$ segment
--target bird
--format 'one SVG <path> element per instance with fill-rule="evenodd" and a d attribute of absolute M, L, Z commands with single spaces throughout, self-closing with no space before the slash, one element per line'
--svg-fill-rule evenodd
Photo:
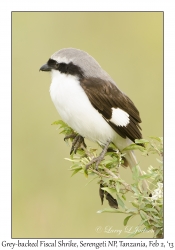
<path fill-rule="evenodd" d="M 74 48 L 64 48 L 54 53 L 43 66 L 40 67 L 40 71 L 50 72 L 51 74 L 50 96 L 57 110 L 63 121 L 79 134 L 74 140 L 80 140 L 81 143 L 85 138 L 98 143 L 103 149 L 100 155 L 92 160 L 88 165 L 96 162 L 96 168 L 103 158 L 111 142 L 122 152 L 123 149 L 135 142 L 135 139 L 142 139 L 141 127 L 140 126 L 141 120 L 139 112 L 131 99 L 123 92 L 119 88 L 112 78 L 100 65 L 93 57 L 86 52 L 82 50 Z M 133 151 L 129 149 L 124 156 L 124 165 L 132 168 L 137 165 L 137 160 Z"/>

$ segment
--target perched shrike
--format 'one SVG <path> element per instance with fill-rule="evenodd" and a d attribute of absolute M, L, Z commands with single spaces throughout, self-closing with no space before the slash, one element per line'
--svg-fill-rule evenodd
<path fill-rule="evenodd" d="M 111 142 L 115 144 L 117 148 L 121 151 L 137 139 L 142 139 L 141 129 L 139 125 L 141 122 L 139 112 L 132 101 L 119 89 L 112 78 L 105 72 L 94 58 L 87 53 L 78 49 L 70 48 L 66 48 L 55 52 L 46 63 L 39 69 L 42 71 L 50 71 L 52 79 L 50 87 L 50 92 L 51 98 L 57 110 L 64 122 L 65 122 L 81 136 L 97 142 L 104 148 L 99 158 L 95 158 L 91 163 L 96 162 L 97 166 L 102 159 Z M 131 167 L 131 168 L 137 164 L 133 151 L 127 151 L 125 158 L 125 165 Z"/>

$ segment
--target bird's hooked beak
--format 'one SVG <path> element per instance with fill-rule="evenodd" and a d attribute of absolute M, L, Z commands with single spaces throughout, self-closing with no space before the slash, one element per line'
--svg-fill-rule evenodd
<path fill-rule="evenodd" d="M 41 67 L 39 70 L 40 71 L 51 71 L 52 68 L 47 64 L 49 63 L 47 63 L 42 66 Z"/>

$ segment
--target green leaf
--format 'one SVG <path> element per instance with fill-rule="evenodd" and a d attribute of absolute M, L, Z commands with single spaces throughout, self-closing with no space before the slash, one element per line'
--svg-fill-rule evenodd
<path fill-rule="evenodd" d="M 107 165 L 108 164 L 112 164 L 113 162 L 113 160 L 105 160 L 104 159 L 103 164 Z"/>
<path fill-rule="evenodd" d="M 117 180 L 116 185 L 116 190 L 118 194 L 120 190 L 120 184 Z"/>
<path fill-rule="evenodd" d="M 148 211 L 158 213 L 158 211 L 156 209 L 152 208 L 145 208 L 144 211 Z"/>
<path fill-rule="evenodd" d="M 148 220 L 148 217 L 146 213 L 142 210 L 140 210 L 140 214 L 142 218 L 142 219 L 147 220 Z"/>
<path fill-rule="evenodd" d="M 138 198 L 138 203 L 142 203 L 142 201 L 144 197 L 141 195 L 139 195 Z"/>
<path fill-rule="evenodd" d="M 141 193 L 143 192 L 143 186 L 142 181 L 139 181 L 138 184 L 138 188 Z"/>
<path fill-rule="evenodd" d="M 122 197 L 126 202 L 126 197 L 123 193 Z"/>
<path fill-rule="evenodd" d="M 56 125 L 69 126 L 61 120 L 56 120 L 58 121 L 54 121 L 51 125 Z"/>
<path fill-rule="evenodd" d="M 148 204 L 144 207 L 147 208 L 152 208 L 152 205 L 150 204 Z"/>
<path fill-rule="evenodd" d="M 77 163 L 73 164 L 70 168 L 70 171 L 72 171 L 78 168 L 79 168 L 80 163 L 79 165 L 79 163 Z"/>
<path fill-rule="evenodd" d="M 140 205 L 140 209 L 146 210 L 144 209 L 145 207 L 145 203 L 143 201 Z"/>
<path fill-rule="evenodd" d="M 112 195 L 113 197 L 114 193 L 116 193 L 116 190 L 108 187 L 102 187 L 104 188 L 100 188 L 106 191 Z"/>
<path fill-rule="evenodd" d="M 162 224 L 154 224 L 155 227 L 162 228 Z"/>
<path fill-rule="evenodd" d="M 81 170 L 83 169 L 81 168 L 77 168 L 79 169 L 75 169 L 72 174 L 71 177 L 77 173 Z"/>
<path fill-rule="evenodd" d="M 160 142 L 161 144 L 163 141 L 163 137 L 157 137 L 151 136 L 148 138 L 154 139 Z"/>
<path fill-rule="evenodd" d="M 112 213 L 121 213 L 126 214 L 126 212 L 119 210 L 111 208 L 105 208 L 107 209 L 99 210 L 98 209 L 97 213 L 103 213 L 107 212 Z"/>
<path fill-rule="evenodd" d="M 139 205 L 137 203 L 133 202 L 130 203 L 134 206 L 134 207 L 139 208 Z"/>
<path fill-rule="evenodd" d="M 135 139 L 135 143 L 138 144 L 150 143 L 149 142 L 149 141 L 145 139 Z"/>
<path fill-rule="evenodd" d="M 145 148 L 139 145 L 134 144 L 130 144 L 130 145 L 123 149 L 122 152 L 124 152 L 130 150 L 137 150 L 137 149 L 141 151 L 142 152 L 146 151 L 145 150 Z"/>
<path fill-rule="evenodd" d="M 64 158 L 66 160 L 72 162 L 78 162 L 80 160 L 76 159 Z"/>
<path fill-rule="evenodd" d="M 142 175 L 138 178 L 141 179 L 147 179 L 153 176 L 151 175 L 153 174 L 144 174 L 146 175 Z"/>
<path fill-rule="evenodd" d="M 84 174 L 87 179 L 88 176 L 88 171 L 86 167 L 84 169 Z"/>
<path fill-rule="evenodd" d="M 123 222 L 124 226 L 126 226 L 129 220 L 133 215 L 129 215 L 131 216 L 127 216 L 124 220 L 124 224 Z"/>
<path fill-rule="evenodd" d="M 131 185 L 131 189 L 137 194 L 140 194 L 139 190 L 135 187 Z"/>
<path fill-rule="evenodd" d="M 159 228 L 155 230 L 154 234 L 154 238 L 157 238 L 157 235 L 161 233 L 162 233 L 163 228 L 162 230 L 162 228 Z"/>
<path fill-rule="evenodd" d="M 80 163 L 79 162 L 74 164 L 70 167 L 70 171 L 72 171 L 80 168 L 81 167 L 82 168 Z"/>
<path fill-rule="evenodd" d="M 132 168 L 133 175 L 132 176 L 135 181 L 138 181 L 140 178 L 140 173 L 139 166 L 137 165 Z"/>
<path fill-rule="evenodd" d="M 140 226 L 145 225 L 148 229 L 150 226 L 148 222 L 146 218 L 144 221 L 143 219 L 139 225 Z"/>
<path fill-rule="evenodd" d="M 129 208 L 131 209 L 127 209 L 126 212 L 127 213 L 137 214 L 138 212 L 138 210 L 133 208 Z"/>
<path fill-rule="evenodd" d="M 81 156 L 85 155 L 85 154 L 84 150 L 80 149 L 79 150 L 78 148 L 76 153 Z"/>
<path fill-rule="evenodd" d="M 125 208 L 125 204 L 124 203 L 117 193 L 116 192 L 117 200 L 118 204 L 123 208 Z"/>

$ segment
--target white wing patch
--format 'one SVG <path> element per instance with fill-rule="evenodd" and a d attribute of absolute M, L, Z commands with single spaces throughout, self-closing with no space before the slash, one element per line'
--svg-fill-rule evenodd
<path fill-rule="evenodd" d="M 111 122 L 118 126 L 123 126 L 121 127 L 125 126 L 126 127 L 129 123 L 130 122 L 129 115 L 128 113 L 119 108 L 112 108 L 112 118 L 110 119 L 110 123 Z"/>

